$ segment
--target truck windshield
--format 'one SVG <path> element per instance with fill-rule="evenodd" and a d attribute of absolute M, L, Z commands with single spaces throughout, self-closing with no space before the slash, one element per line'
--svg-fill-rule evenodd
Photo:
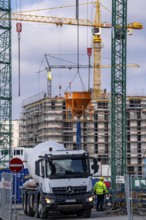
<path fill-rule="evenodd" d="M 76 158 L 78 159 L 72 158 L 74 159 L 54 159 L 48 162 L 47 163 L 47 176 L 53 176 L 60 177 L 60 178 L 64 176 L 65 177 L 71 176 L 78 177 L 79 175 L 81 176 L 85 176 L 89 175 L 89 169 L 88 160 L 84 158 Z"/>

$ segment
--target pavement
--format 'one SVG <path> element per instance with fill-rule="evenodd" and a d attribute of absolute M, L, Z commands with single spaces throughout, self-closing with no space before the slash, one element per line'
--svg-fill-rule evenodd
<path fill-rule="evenodd" d="M 110 210 L 101 212 L 99 211 L 97 212 L 95 208 L 94 210 L 93 208 L 92 213 L 90 218 L 85 218 L 88 220 L 96 219 L 101 220 L 146 220 L 146 215 L 144 216 L 136 215 L 130 218 L 125 214 L 121 214 L 121 210 L 116 210 L 116 212 L 110 212 Z M 17 216 L 13 217 L 13 220 L 33 220 L 37 219 L 37 218 L 26 216 L 23 212 L 21 203 L 16 205 L 17 211 Z M 70 220 L 74 219 L 79 220 L 82 219 L 75 216 L 61 216 L 60 214 L 56 214 L 48 218 L 48 219 L 55 220 Z"/>

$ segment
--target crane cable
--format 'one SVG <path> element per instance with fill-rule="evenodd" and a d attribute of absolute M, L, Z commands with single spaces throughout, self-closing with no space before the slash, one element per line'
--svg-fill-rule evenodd
<path fill-rule="evenodd" d="M 18 35 L 18 96 L 20 96 L 20 83 L 21 85 L 20 76 L 20 39 L 21 37 L 19 32 Z"/>
<path fill-rule="evenodd" d="M 42 62 L 41 62 L 39 70 L 37 73 L 38 73 L 38 93 L 40 93 L 40 81 L 41 83 L 40 78 L 40 72 L 46 71 L 46 68 L 42 70 L 41 69 L 45 59 L 45 56 L 43 56 Z"/>
<path fill-rule="evenodd" d="M 49 8 L 45 8 L 39 9 L 29 10 L 21 11 L 21 13 L 34 12 L 44 11 L 49 10 L 59 9 L 71 7 L 75 7 L 75 5 L 64 5 L 66 6 L 61 6 Z M 96 4 L 96 1 L 91 0 L 93 1 L 91 2 L 83 3 L 79 3 L 80 7 L 81 6 L 92 4 Z M 111 10 L 110 10 L 100 2 L 100 3 L 104 9 L 106 9 L 111 15 Z M 16 14 L 20 12 L 15 11 L 12 13 L 16 13 Z"/>
<path fill-rule="evenodd" d="M 37 11 L 35 12 L 39 11 L 37 12 L 42 11 L 50 10 L 59 9 L 71 7 L 75 7 L 77 5 L 64 5 L 66 6 L 61 6 L 49 8 L 45 8 L 39 9 L 29 10 L 21 11 L 21 13 L 33 12 Z M 87 4 L 88 3 L 81 3 L 78 5 L 82 6 Z M 88 4 L 94 4 L 97 2 L 89 2 Z M 12 12 L 15 13 L 19 13 L 17 12 Z"/>
<path fill-rule="evenodd" d="M 56 26 L 58 27 L 58 65 L 60 65 L 60 63 L 62 55 L 62 50 L 61 46 L 62 40 L 62 28 L 61 30 L 62 26 L 58 25 L 60 26 Z M 60 97 L 61 95 L 61 74 L 62 70 L 60 68 L 59 74 L 58 81 L 60 93 Z"/>
<path fill-rule="evenodd" d="M 20 78 L 20 41 L 21 35 L 20 34 L 22 30 L 22 25 L 19 21 L 19 23 L 16 23 L 16 30 L 18 34 L 18 96 L 20 96 L 20 83 L 21 85 Z M 21 11 L 21 0 L 20 1 L 20 13 Z M 16 1 L 16 10 L 17 8 L 18 4 L 17 6 L 17 0 Z"/>
<path fill-rule="evenodd" d="M 78 0 L 76 0 L 76 12 L 77 26 L 77 72 L 79 75 L 79 5 Z"/>
<path fill-rule="evenodd" d="M 89 30 L 87 25 L 87 48 L 88 46 L 88 30 Z M 87 1 L 87 15 L 86 19 L 88 20 L 88 0 Z"/>
<path fill-rule="evenodd" d="M 77 26 L 77 73 L 80 79 L 81 84 L 83 92 L 85 90 L 85 86 L 82 79 L 80 75 L 79 67 L 80 63 L 79 54 L 80 50 L 79 52 L 79 35 L 80 31 L 79 26 L 79 5 L 78 0 L 76 0 L 76 12 Z"/>

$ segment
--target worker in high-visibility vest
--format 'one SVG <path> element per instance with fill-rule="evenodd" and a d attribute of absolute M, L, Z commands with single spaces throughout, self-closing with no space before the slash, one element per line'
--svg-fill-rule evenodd
<path fill-rule="evenodd" d="M 106 193 L 107 195 L 108 191 L 104 182 L 104 177 L 101 177 L 99 181 L 95 183 L 94 188 L 93 186 L 94 193 L 96 196 L 97 201 L 96 206 L 96 210 L 99 211 L 103 211 L 104 197 Z"/>

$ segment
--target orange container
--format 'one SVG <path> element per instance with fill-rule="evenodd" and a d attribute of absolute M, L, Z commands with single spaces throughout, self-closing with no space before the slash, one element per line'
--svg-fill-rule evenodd
<path fill-rule="evenodd" d="M 72 116 L 76 115 L 77 117 L 81 117 L 84 113 L 85 111 L 91 103 L 91 92 L 67 92 L 66 94 L 65 92 L 66 108 L 66 109 L 72 112 Z"/>

